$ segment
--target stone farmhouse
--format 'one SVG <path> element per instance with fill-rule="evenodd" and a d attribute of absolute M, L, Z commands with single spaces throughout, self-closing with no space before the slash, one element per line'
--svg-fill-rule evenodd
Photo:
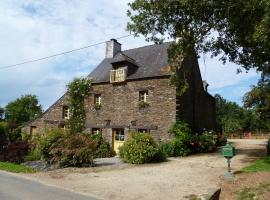
<path fill-rule="evenodd" d="M 208 84 L 202 80 L 197 59 L 191 57 L 184 61 L 185 65 L 185 77 L 189 86 L 184 95 L 178 96 L 176 91 L 176 87 L 170 84 L 170 79 L 171 71 L 168 62 L 167 49 L 170 43 L 165 43 L 157 45 L 153 45 L 122 51 L 120 43 L 116 39 L 112 39 L 106 43 L 106 56 L 101 62 L 88 76 L 93 81 L 91 93 L 85 100 L 86 120 L 86 131 L 93 133 L 100 133 L 111 145 L 115 151 L 125 141 L 127 132 L 132 131 L 149 132 L 157 142 L 167 140 L 173 137 L 169 131 L 171 126 L 178 118 L 186 121 L 194 131 L 200 132 L 204 129 L 211 130 L 217 130 L 215 108 L 215 100 L 207 91 Z M 41 132 L 47 129 L 58 127 L 65 128 L 69 115 L 69 109 L 67 103 L 67 94 L 65 94 L 49 108 L 38 118 L 30 122 L 24 127 L 22 131 L 32 134 Z"/>

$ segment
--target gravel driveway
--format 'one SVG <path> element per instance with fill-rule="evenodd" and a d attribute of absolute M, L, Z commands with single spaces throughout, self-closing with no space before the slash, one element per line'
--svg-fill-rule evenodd
<path fill-rule="evenodd" d="M 158 164 L 135 165 L 131 165 L 120 163 L 117 157 L 110 160 L 99 160 L 101 166 L 92 168 L 86 168 L 82 169 L 70 168 L 28 175 L 24 175 L 51 185 L 56 185 L 68 189 L 80 192 L 92 194 L 101 198 L 114 200 L 119 199 L 132 199 L 130 200 L 145 199 L 161 200 L 168 199 L 184 199 L 185 196 L 192 194 L 204 194 L 211 188 L 219 186 L 220 178 L 226 171 L 226 160 L 222 157 L 220 152 L 205 154 L 199 154 L 181 158 L 171 158 L 166 162 Z M 232 161 L 232 170 L 235 172 L 246 166 L 259 157 L 265 155 L 265 148 L 266 140 L 259 140 L 235 139 L 230 141 L 232 141 L 237 150 L 237 154 Z"/>

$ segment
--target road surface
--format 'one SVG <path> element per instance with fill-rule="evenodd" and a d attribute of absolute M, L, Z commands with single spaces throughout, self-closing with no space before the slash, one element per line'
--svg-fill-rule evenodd
<path fill-rule="evenodd" d="M 49 186 L 30 180 L 13 175 L 8 173 L 2 172 L 0 170 L 0 200 L 98 200 L 95 198 L 86 196 L 55 187 Z"/>

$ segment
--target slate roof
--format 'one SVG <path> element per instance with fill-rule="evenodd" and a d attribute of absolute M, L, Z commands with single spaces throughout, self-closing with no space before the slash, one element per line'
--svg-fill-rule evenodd
<path fill-rule="evenodd" d="M 119 53 L 112 59 L 111 64 L 123 62 L 127 62 L 132 63 L 135 65 L 137 65 L 134 59 L 131 58 L 126 55 L 122 52 Z"/>
<path fill-rule="evenodd" d="M 115 58 L 106 58 L 87 76 L 93 79 L 93 83 L 101 83 L 110 81 L 110 71 L 112 68 L 112 63 L 120 62 L 125 60 L 134 64 L 137 66 L 137 70 L 133 73 L 128 76 L 127 80 L 164 76 L 170 75 L 169 71 L 164 70 L 168 65 L 167 49 L 170 43 L 162 43 L 164 44 L 153 45 L 132 49 L 127 50 L 120 52 L 113 57 Z"/>

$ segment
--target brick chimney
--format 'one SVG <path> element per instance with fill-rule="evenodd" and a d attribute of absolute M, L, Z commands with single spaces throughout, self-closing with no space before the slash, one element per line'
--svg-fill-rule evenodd
<path fill-rule="evenodd" d="M 205 81 L 207 80 L 203 80 L 203 87 L 206 92 L 208 92 L 208 88 L 209 84 Z"/>
<path fill-rule="evenodd" d="M 106 42 L 106 53 L 105 57 L 108 58 L 112 58 L 119 52 L 121 52 L 121 44 L 115 39 L 111 39 L 111 40 Z"/>

